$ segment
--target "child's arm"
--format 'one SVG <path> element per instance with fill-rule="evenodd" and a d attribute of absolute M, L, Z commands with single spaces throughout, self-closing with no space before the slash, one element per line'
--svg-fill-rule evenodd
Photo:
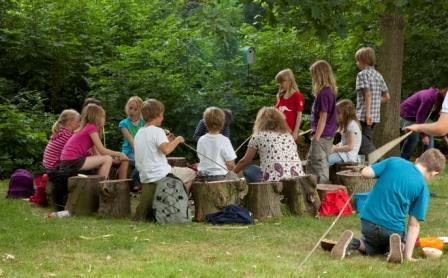
<path fill-rule="evenodd" d="M 160 144 L 159 148 L 163 154 L 167 155 L 171 153 L 180 143 L 184 143 L 185 141 L 183 137 L 181 136 L 177 136 L 175 139 L 170 142 L 167 142 Z"/>
<path fill-rule="evenodd" d="M 333 147 L 333 152 L 348 152 L 352 151 L 354 146 L 355 140 L 355 136 L 354 132 L 348 132 L 347 138 L 347 143 L 346 145 L 334 146 Z"/>
<path fill-rule="evenodd" d="M 320 111 L 319 114 L 319 118 L 315 134 L 314 133 L 314 138 L 315 140 L 319 140 L 322 134 L 326 124 L 328 113 L 326 112 Z"/>
<path fill-rule="evenodd" d="M 302 111 L 298 111 L 297 114 L 295 127 L 292 134 L 294 138 L 295 142 L 297 140 L 302 119 Z"/>
<path fill-rule="evenodd" d="M 125 139 L 127 139 L 131 146 L 134 153 L 134 141 L 132 136 L 129 132 L 127 128 L 121 128 L 121 131 Z"/>
<path fill-rule="evenodd" d="M 238 173 L 250 163 L 255 155 L 257 151 L 255 148 L 248 147 L 246 152 L 243 158 L 239 161 L 238 162 L 235 167 L 234 170 L 235 173 Z"/>
<path fill-rule="evenodd" d="M 229 160 L 231 161 L 225 161 L 226 166 L 229 171 L 232 171 L 234 169 L 235 165 L 235 164 L 234 160 Z"/>
<path fill-rule="evenodd" d="M 367 126 L 368 124 L 369 126 L 373 124 L 373 120 L 371 114 L 371 109 L 372 93 L 370 90 L 366 89 L 364 89 L 363 94 L 365 105 L 366 114 L 365 114 Z"/>
<path fill-rule="evenodd" d="M 381 99 L 381 103 L 383 104 L 390 100 L 390 95 L 388 91 L 384 91 L 386 92 L 382 92 Z"/>
<path fill-rule="evenodd" d="M 416 240 L 419 234 L 420 228 L 420 224 L 419 222 L 414 216 L 410 215 L 409 217 L 408 224 L 408 228 L 406 236 L 406 240 L 404 253 L 404 257 L 405 259 L 411 261 L 416 260 L 412 258 L 412 256 L 415 245 Z"/>
<path fill-rule="evenodd" d="M 120 152 L 110 150 L 104 147 L 99 136 L 98 132 L 94 132 L 89 135 L 92 141 L 93 141 L 94 147 L 98 152 L 99 154 L 104 155 L 108 155 L 112 156 L 117 157 L 121 160 L 127 160 L 127 156 L 124 154 Z"/>
<path fill-rule="evenodd" d="M 406 132 L 407 131 L 413 131 L 415 132 L 429 134 L 429 135 L 442 136 L 448 133 L 448 113 L 441 113 L 439 118 L 437 122 L 425 124 L 415 124 L 405 127 Z"/>

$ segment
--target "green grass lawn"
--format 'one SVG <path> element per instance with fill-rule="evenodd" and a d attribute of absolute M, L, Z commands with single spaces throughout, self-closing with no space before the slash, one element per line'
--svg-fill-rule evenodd
<path fill-rule="evenodd" d="M 415 263 L 406 263 L 399 265 L 388 264 L 383 256 L 367 258 L 357 254 L 348 258 L 341 262 L 333 260 L 328 253 L 319 248 L 305 265 L 302 271 L 297 270 L 299 264 L 335 218 L 325 217 L 318 220 L 311 217 L 286 217 L 246 227 L 216 227 L 200 223 L 185 225 L 159 225 L 151 223 L 139 223 L 128 220 L 108 220 L 91 217 L 76 217 L 61 219 L 47 219 L 48 209 L 32 207 L 27 202 L 19 200 L 8 200 L 2 197 L 0 203 L 0 276 L 10 277 L 37 276 L 114 276 L 133 277 L 137 276 L 202 277 L 256 277 L 260 276 L 277 277 L 299 276 L 312 277 L 448 277 L 448 256 L 444 255 L 441 260 L 426 260 L 417 252 L 416 256 L 423 259 Z M 432 183 L 431 190 L 439 196 L 432 199 L 426 221 L 421 225 L 421 236 L 448 236 L 448 176 L 446 173 Z M 327 238 L 337 239 L 339 234 L 346 229 L 352 229 L 359 236 L 359 219 L 357 215 L 340 219 Z M 7 185 L 4 180 L 0 185 L 0 195 L 4 197 Z M 13 260 L 7 254 L 14 256 Z"/>

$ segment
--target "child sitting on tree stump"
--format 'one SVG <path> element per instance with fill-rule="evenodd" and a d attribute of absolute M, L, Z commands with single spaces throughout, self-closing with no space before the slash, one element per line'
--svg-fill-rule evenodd
<path fill-rule="evenodd" d="M 216 107 L 208 107 L 204 113 L 204 121 L 208 131 L 209 132 L 198 139 L 197 150 L 200 161 L 198 166 L 199 176 L 201 180 L 210 181 L 224 180 L 233 178 L 225 176 L 234 168 L 235 164 L 236 154 L 229 139 L 220 133 L 223 128 L 225 119 L 225 115 L 223 111 Z"/>
<path fill-rule="evenodd" d="M 367 255 L 382 254 L 388 253 L 387 262 L 399 263 L 403 262 L 403 250 L 405 260 L 414 261 L 412 257 L 414 246 L 420 230 L 419 221 L 424 221 L 428 206 L 430 193 L 428 189 L 427 182 L 443 170 L 446 160 L 443 154 L 438 149 L 430 149 L 425 152 L 416 160 L 415 164 L 401 158 L 394 157 L 386 159 L 369 167 L 362 169 L 362 175 L 369 178 L 376 177 L 377 181 L 369 195 L 364 208 L 361 212 L 361 230 L 363 237 L 359 239 L 353 238 L 353 232 L 348 230 L 343 233 L 331 252 L 332 256 L 338 259 L 342 259 L 353 251 L 358 250 Z M 406 233 L 405 229 L 405 219 L 409 215 Z"/>

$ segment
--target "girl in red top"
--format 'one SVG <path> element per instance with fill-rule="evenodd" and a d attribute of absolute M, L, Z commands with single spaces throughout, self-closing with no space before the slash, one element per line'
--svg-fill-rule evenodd
<path fill-rule="evenodd" d="M 285 115 L 286 121 L 290 129 L 296 143 L 298 139 L 299 128 L 301 124 L 302 118 L 302 111 L 304 108 L 304 98 L 299 89 L 295 80 L 293 72 L 289 69 L 284 69 L 275 76 L 275 80 L 277 81 L 279 88 L 277 95 L 277 102 L 275 106 L 277 108 Z"/>

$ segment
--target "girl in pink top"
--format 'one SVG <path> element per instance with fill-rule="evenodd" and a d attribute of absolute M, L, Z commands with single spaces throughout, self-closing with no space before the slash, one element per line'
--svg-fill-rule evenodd
<path fill-rule="evenodd" d="M 128 159 L 126 155 L 120 152 L 110 150 L 104 147 L 101 141 L 100 136 L 105 120 L 105 112 L 102 107 L 94 104 L 89 104 L 83 108 L 81 115 L 81 129 L 71 137 L 65 145 L 62 151 L 60 169 L 63 170 L 83 170 L 98 169 L 98 175 L 108 177 L 111 166 L 113 162 L 113 157 L 117 157 L 120 162 L 119 175 L 119 179 L 125 179 L 127 175 Z M 90 151 L 95 155 L 89 156 Z"/>
<path fill-rule="evenodd" d="M 48 170 L 53 170 L 58 168 L 60 162 L 60 158 L 62 150 L 64 146 L 69 139 L 73 134 L 74 130 L 78 129 L 80 125 L 80 116 L 78 112 L 72 109 L 68 109 L 63 111 L 60 115 L 58 119 L 54 124 L 52 128 L 52 135 L 45 149 L 43 159 L 43 166 Z"/>

